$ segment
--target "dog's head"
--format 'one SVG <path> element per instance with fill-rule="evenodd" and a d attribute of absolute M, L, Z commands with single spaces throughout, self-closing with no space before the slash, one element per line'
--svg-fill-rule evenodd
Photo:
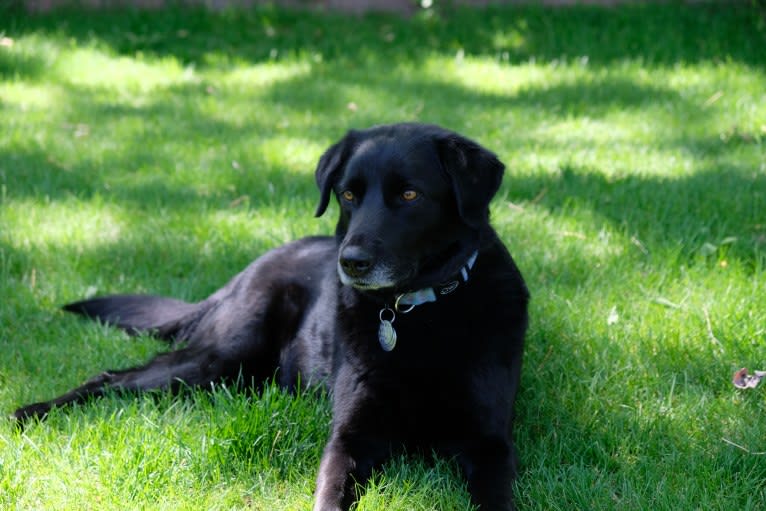
<path fill-rule="evenodd" d="M 360 131 L 353 130 L 326 151 L 318 163 L 315 176 L 322 195 L 315 215 L 321 216 L 328 206 L 331 194 L 335 195 L 340 206 L 340 216 L 336 231 L 339 241 L 338 273 L 343 284 L 374 291 L 378 289 L 409 290 L 437 284 L 454 275 L 478 247 L 480 233 L 488 226 L 490 201 L 500 186 L 504 167 L 494 154 L 461 135 L 430 125 L 408 123 L 380 126 Z"/>

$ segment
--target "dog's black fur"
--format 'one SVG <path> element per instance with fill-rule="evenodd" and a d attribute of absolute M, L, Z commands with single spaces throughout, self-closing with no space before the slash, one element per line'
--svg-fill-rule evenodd
<path fill-rule="evenodd" d="M 327 384 L 333 399 L 333 428 L 320 465 L 314 511 L 346 510 L 355 498 L 355 483 L 365 481 L 375 467 L 399 450 L 436 452 L 455 457 L 465 474 L 472 499 L 483 510 L 512 510 L 511 483 L 517 461 L 510 434 L 527 320 L 528 293 L 516 265 L 490 225 L 488 204 L 500 185 L 505 166 L 493 154 L 467 138 L 432 125 L 397 124 L 350 132 L 322 155 L 315 173 L 321 196 L 316 216 L 324 214 L 333 193 L 341 206 L 335 237 L 310 237 L 282 246 L 264 254 L 212 296 L 196 304 L 161 297 L 126 295 L 102 297 L 66 305 L 64 309 L 105 321 L 133 333 L 146 331 L 179 344 L 178 349 L 158 356 L 144 366 L 101 374 L 56 399 L 19 408 L 14 415 L 18 420 L 44 416 L 53 407 L 83 401 L 111 389 L 125 390 L 209 386 L 210 382 L 276 378 L 285 387 L 315 383 Z M 425 288 L 436 289 L 438 298 L 404 313 L 409 306 L 395 307 L 401 294 Z M 399 342 L 391 352 L 384 351 L 378 341 L 379 325 L 393 316 Z M 479 252 L 466 282 L 461 277 L 461 271 L 475 252 Z"/>

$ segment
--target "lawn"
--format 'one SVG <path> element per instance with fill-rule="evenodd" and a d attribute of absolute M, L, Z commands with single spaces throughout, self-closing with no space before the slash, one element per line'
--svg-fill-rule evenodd
<path fill-rule="evenodd" d="M 84 296 L 114 292 L 149 292 L 201 300 L 261 253 L 298 236 L 332 232 L 334 211 L 316 220 L 313 169 L 321 152 L 350 128 L 409 119 L 437 123 L 470 136 L 496 152 L 509 168 L 492 208 L 493 221 L 527 279 L 533 301 L 515 434 L 523 467 L 514 489 L 521 510 L 761 510 L 766 504 L 766 387 L 740 391 L 730 383 L 736 368 L 766 369 L 766 11 L 747 5 L 680 5 L 557 8 L 521 7 L 447 13 L 427 9 L 410 18 L 293 13 L 269 8 L 211 13 L 198 10 L 62 12 L 32 16 L 9 10 L 0 13 L 0 411 L 59 394 L 105 368 L 121 368 L 142 362 L 163 347 L 150 338 L 130 339 L 113 329 L 65 315 L 58 306 Z M 211 394 L 114 396 L 62 411 L 21 431 L 0 423 L 0 509 L 221 509 L 300 510 L 310 508 L 315 473 L 330 421 L 327 397 L 310 394 L 290 396 L 271 386 L 257 395 L 218 386 Z M 467 510 L 468 497 L 451 460 L 400 458 L 388 464 L 368 486 L 358 510 Z"/>

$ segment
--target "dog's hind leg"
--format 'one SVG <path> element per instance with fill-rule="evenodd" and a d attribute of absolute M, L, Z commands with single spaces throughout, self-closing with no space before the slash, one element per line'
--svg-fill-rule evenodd
<path fill-rule="evenodd" d="M 288 387 L 302 369 L 299 351 L 293 342 L 312 295 L 302 280 L 286 279 L 282 281 L 266 274 L 261 262 L 257 262 L 221 289 L 202 302 L 192 304 L 168 298 L 136 295 L 118 295 L 92 299 L 64 306 L 66 310 L 93 317 L 133 333 L 146 332 L 180 343 L 186 343 L 185 347 L 157 356 L 145 365 L 125 370 L 104 372 L 76 388 L 54 399 L 21 407 L 11 416 L 20 421 L 35 417 L 43 417 L 53 408 L 82 402 L 110 391 L 138 391 L 154 389 L 175 389 L 183 385 L 203 388 L 216 381 L 237 381 L 240 376 L 258 383 L 275 376 L 281 360 L 286 362 L 286 375 L 280 383 Z"/>
<path fill-rule="evenodd" d="M 236 381 L 241 376 L 260 383 L 275 374 L 283 348 L 294 336 L 305 306 L 306 297 L 300 286 L 283 285 L 247 294 L 247 300 L 230 299 L 217 301 L 210 299 L 200 303 L 185 316 L 170 321 L 178 324 L 177 333 L 170 338 L 189 341 L 186 347 L 158 355 L 145 365 L 124 370 L 105 372 L 91 379 L 84 384 L 54 399 L 25 406 L 15 411 L 12 417 L 20 421 L 35 417 L 43 417 L 53 408 L 82 402 L 110 391 L 141 391 L 155 389 L 175 390 L 183 385 L 191 387 L 206 387 L 217 380 Z M 153 299 L 149 297 L 115 296 L 85 302 L 84 313 L 113 323 L 121 318 L 130 318 L 129 326 L 154 324 L 147 305 L 153 303 L 163 305 L 165 299 Z M 168 314 L 161 314 L 153 319 L 168 319 Z M 136 318 L 150 319 L 140 324 Z"/>
<path fill-rule="evenodd" d="M 203 387 L 217 380 L 228 377 L 235 378 L 240 365 L 229 357 L 221 357 L 213 345 L 212 346 L 190 347 L 158 355 L 145 365 L 125 370 L 103 372 L 80 386 L 52 400 L 23 406 L 15 411 L 10 417 L 20 422 L 36 417 L 43 418 L 53 408 L 84 402 L 92 398 L 99 397 L 110 391 L 138 391 L 156 389 L 169 389 L 176 390 L 184 385 L 192 387 Z"/>

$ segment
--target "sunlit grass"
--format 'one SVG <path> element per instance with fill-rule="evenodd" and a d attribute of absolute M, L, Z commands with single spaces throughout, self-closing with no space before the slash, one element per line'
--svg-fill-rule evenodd
<path fill-rule="evenodd" d="M 763 460 L 766 404 L 761 389 L 738 393 L 728 380 L 739 366 L 764 369 L 766 262 L 766 27 L 761 10 L 730 6 L 635 6 L 612 9 L 500 8 L 449 15 L 430 10 L 409 19 L 300 14 L 266 8 L 244 11 L 61 12 L 45 16 L 0 15 L 0 302 L 0 409 L 8 412 L 20 404 L 61 393 L 103 369 L 136 365 L 163 347 L 150 338 L 128 340 L 124 334 L 59 313 L 60 304 L 95 293 L 150 292 L 197 300 L 207 296 L 264 251 L 304 235 L 332 232 L 334 209 L 316 220 L 313 169 L 322 151 L 348 129 L 407 119 L 439 123 L 469 135 L 499 154 L 509 171 L 492 209 L 494 223 L 527 277 L 533 300 L 516 435 L 523 467 L 515 488 L 520 509 L 761 509 L 765 501 Z M 329 419 L 327 400 L 310 395 L 290 397 L 269 386 L 262 396 L 217 389 L 210 398 L 193 392 L 178 398 L 117 396 L 55 414 L 21 433 L 0 428 L 0 506 L 4 509 L 142 509 L 307 509 Z M 468 499 L 450 461 L 396 459 L 377 474 L 357 509 L 465 509 Z"/>
<path fill-rule="evenodd" d="M 15 246 L 31 248 L 35 246 L 58 249 L 73 245 L 82 248 L 96 248 L 101 244 L 111 244 L 123 234 L 124 221 L 121 217 L 123 214 L 102 203 L 61 202 L 52 203 L 45 207 L 27 200 L 5 205 L 1 218 L 6 228 L 4 234 Z M 18 210 L 19 216 L 12 219 L 7 217 L 13 214 L 14 210 Z M 27 213 L 22 215 L 22 211 Z"/>

